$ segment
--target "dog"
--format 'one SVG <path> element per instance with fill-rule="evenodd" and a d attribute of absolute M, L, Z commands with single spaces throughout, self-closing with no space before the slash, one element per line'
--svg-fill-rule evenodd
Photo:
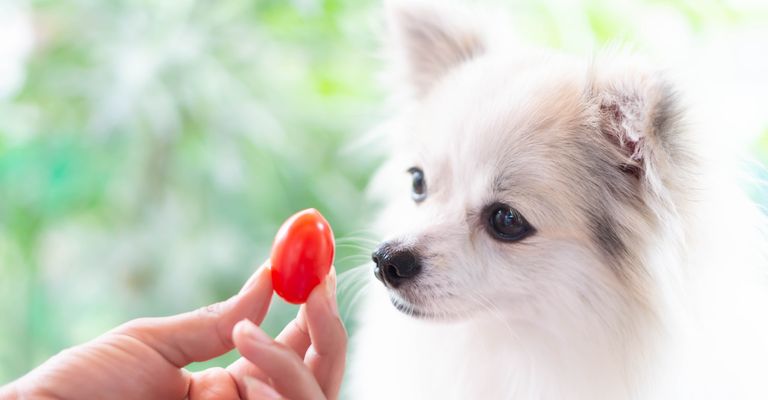
<path fill-rule="evenodd" d="M 709 161 L 679 90 L 663 73 L 618 50 L 588 59 L 521 47 L 489 19 L 466 15 L 449 8 L 421 3 L 388 3 L 389 52 L 399 87 L 394 116 L 381 126 L 390 137 L 391 156 L 373 181 L 371 194 L 386 204 L 377 227 L 384 240 L 373 253 L 372 284 L 366 293 L 353 341 L 348 396 L 362 399 L 768 399 L 768 312 L 764 217 L 733 182 L 718 176 L 718 164 Z"/>

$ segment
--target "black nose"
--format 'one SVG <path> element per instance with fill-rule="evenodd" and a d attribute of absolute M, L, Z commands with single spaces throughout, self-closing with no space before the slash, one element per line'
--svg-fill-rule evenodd
<path fill-rule="evenodd" d="M 398 249 L 388 244 L 384 244 L 372 253 L 372 259 L 376 265 L 374 271 L 374 275 L 387 286 L 395 288 L 404 282 L 413 278 L 421 271 L 421 265 L 416 254 L 412 250 L 404 249 Z"/>

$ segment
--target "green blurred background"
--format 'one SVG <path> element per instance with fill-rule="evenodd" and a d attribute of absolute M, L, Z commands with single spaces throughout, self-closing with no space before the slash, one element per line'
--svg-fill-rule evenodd
<path fill-rule="evenodd" d="M 377 206 L 363 195 L 366 183 L 383 156 L 362 135 L 381 118 L 385 92 L 376 82 L 383 65 L 377 54 L 381 25 L 380 3 L 368 0 L 36 0 L 0 0 L 0 384 L 16 378 L 63 348 L 87 340 L 132 317 L 165 315 L 190 310 L 231 296 L 267 255 L 275 230 L 285 218 L 301 208 L 316 207 L 326 215 L 340 240 L 336 265 L 340 272 L 365 262 L 372 248 L 368 226 Z M 666 61 L 717 60 L 696 65 L 722 77 L 713 96 L 738 96 L 740 116 L 733 141 L 763 163 L 768 159 L 768 80 L 765 75 L 768 11 L 763 1 L 678 0 L 674 1 L 506 1 L 519 34 L 526 42 L 588 54 L 595 47 L 618 41 Z M 273 335 L 295 314 L 295 308 L 278 301 L 263 326 Z M 343 281 L 342 313 L 350 317 L 356 292 L 355 279 Z M 236 353 L 191 368 L 228 364 Z M 748 165 L 758 177 L 768 178 L 759 161 Z M 765 191 L 749 188 L 758 201 L 766 202 Z"/>

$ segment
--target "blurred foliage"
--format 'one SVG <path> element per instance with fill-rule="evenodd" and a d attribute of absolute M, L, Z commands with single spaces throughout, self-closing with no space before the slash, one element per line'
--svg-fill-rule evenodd
<path fill-rule="evenodd" d="M 0 384 L 19 376 L 63 348 L 86 340 L 130 318 L 177 313 L 230 297 L 267 255 L 275 230 L 286 217 L 301 208 L 316 207 L 327 216 L 341 242 L 336 264 L 340 272 L 366 261 L 371 248 L 365 228 L 374 207 L 363 195 L 366 182 L 381 158 L 357 141 L 375 121 L 383 93 L 376 85 L 379 15 L 377 2 L 344 0 L 198 0 L 8 0 L 29 23 L 34 43 L 30 54 L 18 56 L 25 77 L 18 86 L 0 93 Z M 717 0 L 631 3 L 604 1 L 566 2 L 512 2 L 521 34 L 531 41 L 560 48 L 580 49 L 618 39 L 651 47 L 645 20 L 633 17 L 666 11 L 694 34 L 713 26 L 747 24 L 766 16 Z M 263 327 L 274 335 L 295 312 L 295 308 L 278 301 Z M 768 156 L 768 131 L 755 146 L 762 158 Z M 234 354 L 192 368 L 229 363 Z"/>
<path fill-rule="evenodd" d="M 277 226 L 296 210 L 315 206 L 332 222 L 338 237 L 347 237 L 370 212 L 361 194 L 377 160 L 349 149 L 350 137 L 365 130 L 375 98 L 373 38 L 352 33 L 368 30 L 365 4 L 228 1 L 74 1 L 40 1 L 30 8 L 37 44 L 28 62 L 25 86 L 2 106 L 0 128 L 0 325 L 0 382 L 17 376 L 64 347 L 86 340 L 125 320 L 138 316 L 176 313 L 231 296 L 266 256 Z M 274 335 L 293 313 L 293 308 L 279 303 L 264 327 Z M 361 261 L 355 248 L 341 246 L 336 265 L 341 271 Z"/>

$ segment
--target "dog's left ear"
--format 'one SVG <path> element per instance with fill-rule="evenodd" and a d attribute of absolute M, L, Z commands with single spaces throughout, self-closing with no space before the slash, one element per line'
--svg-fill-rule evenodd
<path fill-rule="evenodd" d="M 678 131 L 681 117 L 676 92 L 659 73 L 632 72 L 633 69 L 621 68 L 614 74 L 604 71 L 604 76 L 597 72 L 590 85 L 590 95 L 599 114 L 599 131 L 618 152 L 620 161 L 617 167 L 626 173 L 640 179 L 658 180 L 658 170 L 674 160 L 680 147 Z"/>
<path fill-rule="evenodd" d="M 466 15 L 467 11 L 422 1 L 412 1 L 392 0 L 387 2 L 389 39 L 388 46 L 398 75 L 405 80 L 415 98 L 420 98 L 427 94 L 434 85 L 454 68 L 477 57 L 486 50 L 486 42 L 483 36 L 484 32 L 475 25 L 470 15 Z"/>

